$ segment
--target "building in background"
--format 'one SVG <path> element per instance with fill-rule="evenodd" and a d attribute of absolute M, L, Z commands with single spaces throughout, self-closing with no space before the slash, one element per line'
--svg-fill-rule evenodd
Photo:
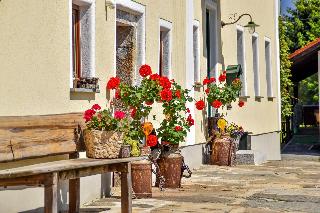
<path fill-rule="evenodd" d="M 244 72 L 242 79 L 244 87 L 241 99 L 245 101 L 245 107 L 240 109 L 235 104 L 231 110 L 225 111 L 228 119 L 242 125 L 246 131 L 250 132 L 251 149 L 264 160 L 280 160 L 280 128 L 279 59 L 279 49 L 277 22 L 279 7 L 277 0 L 258 1 L 254 0 L 161 0 L 64 0 L 39 1 L 35 0 L 22 0 L 20 1 L 0 1 L 0 59 L 1 77 L 0 91 L 1 101 L 0 116 L 42 115 L 84 111 L 95 103 L 106 106 L 114 95 L 105 89 L 105 83 L 111 76 L 120 75 L 129 83 L 138 84 L 140 80 L 137 70 L 140 65 L 147 63 L 158 73 L 173 78 L 179 83 L 191 90 L 191 96 L 198 100 L 202 97 L 203 91 L 192 87 L 197 82 L 201 82 L 207 75 L 216 76 L 229 65 L 241 64 Z M 190 104 L 190 110 L 195 118 L 195 125 L 186 139 L 181 145 L 186 162 L 193 168 L 200 166 L 203 158 L 203 148 L 206 141 L 206 115 L 195 110 L 194 104 Z M 12 212 L 36 209 L 42 206 L 42 190 L 38 188 L 17 188 L 0 192 L 0 201 L 1 211 Z M 108 189 L 108 175 L 98 175 L 81 179 L 81 203 L 100 196 Z M 243 14 L 248 12 L 259 26 L 254 34 L 250 34 L 244 26 L 249 21 L 244 17 L 237 24 L 221 27 L 221 21 L 228 22 L 230 16 Z M 74 88 L 74 79 L 81 77 L 99 77 L 100 93 L 91 90 L 78 90 Z M 65 158 L 65 156 L 52 157 L 0 164 L 0 169 Z M 65 183 L 61 183 L 60 208 L 65 208 L 66 198 Z M 156 109 L 151 113 L 159 114 Z"/>

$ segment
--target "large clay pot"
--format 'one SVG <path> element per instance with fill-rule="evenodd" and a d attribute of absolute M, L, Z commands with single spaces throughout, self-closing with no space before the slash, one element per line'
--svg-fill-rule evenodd
<path fill-rule="evenodd" d="M 138 161 L 132 162 L 131 166 L 132 174 L 132 182 L 133 192 L 137 199 L 138 198 L 148 198 L 152 197 L 152 165 L 150 161 L 148 160 L 140 160 L 142 161 Z"/>
<path fill-rule="evenodd" d="M 211 164 L 215 165 L 224 166 L 232 166 L 234 163 L 235 153 L 236 145 L 231 137 L 227 136 L 223 136 L 223 137 L 215 139 L 213 144 L 211 158 Z"/>
<path fill-rule="evenodd" d="M 182 158 L 181 154 L 172 152 L 169 152 L 162 155 L 157 162 L 159 166 L 160 173 L 164 178 L 165 179 L 163 188 L 177 188 L 181 187 L 181 176 Z M 159 184 L 159 179 L 157 178 L 156 182 L 156 186 L 160 185 Z"/>

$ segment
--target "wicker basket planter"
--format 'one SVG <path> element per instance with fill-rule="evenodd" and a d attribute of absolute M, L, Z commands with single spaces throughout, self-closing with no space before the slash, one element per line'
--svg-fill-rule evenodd
<path fill-rule="evenodd" d="M 111 131 L 87 130 L 84 130 L 84 139 L 86 150 L 86 154 L 88 158 L 109 159 L 119 158 L 122 144 L 123 133 L 119 132 Z"/>

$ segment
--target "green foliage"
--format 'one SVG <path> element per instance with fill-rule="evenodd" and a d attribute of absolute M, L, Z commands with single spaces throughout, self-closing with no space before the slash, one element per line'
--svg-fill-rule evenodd
<path fill-rule="evenodd" d="M 193 100 L 188 94 L 190 90 L 184 89 L 179 85 L 173 81 L 171 90 L 174 95 L 176 91 L 180 91 L 181 97 L 174 96 L 170 101 L 163 101 L 162 108 L 163 106 L 163 112 L 165 116 L 158 129 L 158 135 L 162 141 L 171 143 L 172 144 L 179 144 L 179 142 L 183 142 L 187 134 L 190 129 L 190 123 L 185 119 L 187 110 L 186 105 L 187 101 L 191 102 Z M 179 131 L 175 130 L 176 126 L 180 126 L 182 129 Z"/>
<path fill-rule="evenodd" d="M 310 104 L 319 103 L 319 98 L 318 91 L 319 87 L 318 82 L 318 75 L 317 73 L 307 78 L 300 82 L 299 86 L 299 90 L 300 94 L 299 95 L 300 101 L 304 104 Z"/>
<path fill-rule="evenodd" d="M 320 6 L 320 0 L 295 0 L 295 9 L 289 9 L 288 12 L 289 15 L 285 17 L 286 21 L 286 33 L 289 39 L 289 47 L 291 52 L 292 52 L 304 46 L 309 42 L 314 40 L 320 36 L 320 14 L 319 10 Z"/>
<path fill-rule="evenodd" d="M 289 59 L 289 51 L 288 38 L 286 35 L 286 30 L 285 26 L 281 17 L 279 19 L 279 32 L 280 54 L 280 76 L 281 98 L 281 113 L 282 119 L 284 119 L 289 116 L 292 115 L 292 107 L 291 100 L 292 90 L 293 84 L 291 80 L 291 72 L 290 68 L 291 66 L 291 62 Z"/>
<path fill-rule="evenodd" d="M 320 37 L 320 0 L 295 0 L 295 9 L 288 9 L 288 16 L 284 17 L 285 32 L 283 32 L 287 37 L 287 43 L 291 53 L 300 48 L 304 46 L 308 43 Z M 314 88 L 316 88 L 318 84 L 318 78 L 309 76 L 310 77 L 300 82 L 299 93 L 299 98 L 302 103 L 318 103 L 318 90 Z M 285 116 L 289 113 L 285 112 Z"/>

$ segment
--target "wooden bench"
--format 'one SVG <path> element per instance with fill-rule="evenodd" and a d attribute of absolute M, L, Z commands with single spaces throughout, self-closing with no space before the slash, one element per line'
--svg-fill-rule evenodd
<path fill-rule="evenodd" d="M 80 200 L 80 178 L 82 177 L 110 172 L 121 172 L 121 206 L 122 212 L 132 212 L 132 204 L 131 162 L 143 159 L 139 157 L 135 158 L 105 159 L 78 159 L 78 151 L 82 148 L 81 139 L 81 128 L 83 125 L 82 113 L 71 113 L 67 114 L 38 116 L 6 117 L 0 117 L 0 162 L 10 162 L 24 159 L 55 155 L 68 154 L 71 159 L 41 163 L 20 167 L 3 170 L 0 170 L 0 187 L 23 185 L 32 186 L 44 185 L 44 204 L 45 212 L 55 213 L 58 212 L 57 198 L 58 182 L 61 180 L 69 180 L 69 212 L 79 212 Z"/>

